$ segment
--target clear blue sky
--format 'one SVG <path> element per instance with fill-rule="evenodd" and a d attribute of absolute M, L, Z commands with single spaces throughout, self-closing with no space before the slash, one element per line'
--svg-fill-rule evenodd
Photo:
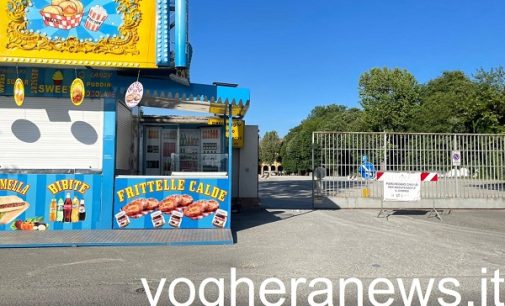
<path fill-rule="evenodd" d="M 422 84 L 448 70 L 462 70 L 469 74 L 481 67 L 486 69 L 505 64 L 505 0 L 388 0 L 384 1 L 374 0 L 316 0 L 312 1 L 286 0 L 222 0 L 218 1 L 190 0 L 190 38 L 194 51 L 191 72 L 191 82 L 208 83 L 215 81 L 236 83 L 251 90 L 251 108 L 246 118 L 246 123 L 259 125 L 261 135 L 270 130 L 277 130 L 282 137 L 306 116 L 314 106 L 335 103 L 350 106 L 359 106 L 357 87 L 360 74 L 374 67 L 399 67 L 409 69 Z"/>

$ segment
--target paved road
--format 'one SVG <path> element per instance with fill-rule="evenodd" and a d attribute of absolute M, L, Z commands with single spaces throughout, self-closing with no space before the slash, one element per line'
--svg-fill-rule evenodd
<path fill-rule="evenodd" d="M 235 266 L 239 277 L 249 277 L 255 284 L 255 304 L 259 305 L 258 291 L 261 281 L 275 276 L 283 281 L 290 293 L 290 278 L 304 277 L 310 280 L 319 277 L 329 278 L 333 283 L 335 297 L 339 292 L 338 278 L 359 277 L 366 287 L 374 277 L 385 277 L 394 281 L 401 276 L 407 282 L 417 276 L 424 285 L 431 278 L 456 277 L 461 283 L 460 291 L 463 301 L 470 300 L 478 301 L 481 268 L 505 270 L 505 211 L 460 211 L 444 216 L 444 223 L 417 214 L 392 216 L 389 221 L 375 218 L 376 210 L 325 210 L 315 211 L 299 208 L 307 199 L 306 194 L 300 186 L 306 186 L 304 180 L 275 180 L 261 181 L 262 204 L 269 209 L 248 209 L 233 217 L 237 242 L 234 246 L 125 248 L 85 248 L 0 250 L 2 272 L 0 276 L 0 305 L 149 305 L 139 278 L 146 277 L 151 287 L 157 287 L 161 278 L 168 278 L 158 305 L 169 305 L 167 290 L 171 281 L 178 277 L 188 277 L 198 286 L 203 279 L 210 277 L 225 278 L 226 306 L 229 300 L 230 268 Z M 300 305 L 307 305 L 307 297 L 314 289 L 300 284 L 296 295 Z M 238 305 L 246 305 L 247 288 L 241 286 L 238 293 Z M 282 194 L 294 195 L 294 209 L 286 209 L 290 198 L 283 198 Z M 188 294 L 186 290 L 182 290 L 176 295 L 182 303 Z M 209 287 L 208 300 L 219 292 L 214 287 Z M 394 305 L 402 305 L 397 288 Z M 284 189 L 277 192 L 273 186 L 280 186 Z M 505 289 L 501 289 L 502 299 L 505 300 Z M 433 298 L 428 305 L 437 304 Z M 352 297 L 352 290 L 345 290 Z M 365 296 L 365 304 L 370 304 Z"/>
<path fill-rule="evenodd" d="M 261 179 L 259 183 L 259 191 L 262 207 L 266 208 L 285 209 L 312 209 L 312 181 L 310 176 L 273 176 L 266 179 Z"/>

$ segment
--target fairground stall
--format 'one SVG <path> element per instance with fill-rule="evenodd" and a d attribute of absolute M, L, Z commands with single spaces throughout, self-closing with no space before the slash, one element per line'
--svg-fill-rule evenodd
<path fill-rule="evenodd" d="M 191 52 L 187 32 L 187 4 L 185 0 L 168 1 L 138 0 L 7 0 L 2 10 L 5 14 L 0 20 L 0 161 L 0 230 L 48 231 L 61 230 L 161 229 L 226 229 L 230 227 L 232 155 L 233 146 L 239 146 L 241 120 L 249 107 L 249 90 L 225 84 L 192 84 L 189 79 Z M 200 119 L 144 116 L 144 108 L 170 109 L 204 113 Z"/>

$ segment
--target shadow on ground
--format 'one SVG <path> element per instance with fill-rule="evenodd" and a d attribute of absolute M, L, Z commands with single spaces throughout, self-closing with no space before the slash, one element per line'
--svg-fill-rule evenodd
<path fill-rule="evenodd" d="M 259 195 L 261 204 L 261 207 L 269 209 L 313 209 L 312 196 L 312 180 L 290 180 L 288 176 L 285 180 L 270 180 L 260 181 L 259 186 Z"/>
<path fill-rule="evenodd" d="M 288 211 L 284 210 L 277 210 L 267 209 L 259 207 L 249 208 L 241 210 L 240 213 L 232 214 L 232 224 L 231 226 L 234 243 L 237 243 L 238 239 L 237 236 L 237 232 L 250 229 L 256 227 L 276 222 L 290 219 L 298 216 L 307 214 L 313 212 L 313 210 L 292 210 Z"/>
<path fill-rule="evenodd" d="M 240 213 L 233 214 L 232 228 L 234 240 L 237 243 L 237 232 L 271 223 L 288 219 L 312 212 L 313 205 L 312 200 L 312 180 L 303 178 L 301 179 L 291 179 L 288 177 L 280 179 L 279 178 L 268 180 L 263 180 L 259 182 L 259 190 L 260 206 L 241 209 Z"/>

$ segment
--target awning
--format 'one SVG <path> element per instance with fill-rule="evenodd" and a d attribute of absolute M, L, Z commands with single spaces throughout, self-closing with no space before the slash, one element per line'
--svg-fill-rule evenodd
<path fill-rule="evenodd" d="M 144 96 L 141 102 L 140 106 L 152 107 L 185 111 L 205 113 L 209 113 L 217 115 L 224 115 L 228 113 L 228 106 L 232 104 L 232 115 L 238 117 L 244 117 L 249 107 L 250 99 L 250 94 L 248 89 L 243 88 L 198 84 L 192 84 L 186 87 L 169 80 L 141 80 L 144 86 Z M 122 88 L 121 92 L 125 92 L 127 88 Z"/>

